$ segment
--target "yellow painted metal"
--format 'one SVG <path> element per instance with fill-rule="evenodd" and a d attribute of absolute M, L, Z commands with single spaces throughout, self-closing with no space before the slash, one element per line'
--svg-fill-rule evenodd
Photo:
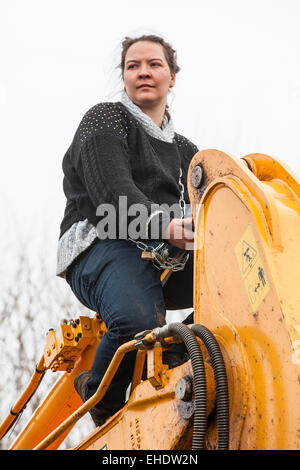
<path fill-rule="evenodd" d="M 46 343 L 44 349 L 44 355 L 45 367 L 52 370 L 53 372 L 60 371 L 72 372 L 75 362 L 80 358 L 82 353 L 87 347 L 100 341 L 106 330 L 105 326 L 97 314 L 93 319 L 86 316 L 80 316 L 76 320 L 66 324 L 64 323 L 60 325 L 60 333 L 58 337 L 55 330 L 50 330 L 46 336 Z"/>
<path fill-rule="evenodd" d="M 80 407 L 82 403 L 79 396 L 75 392 L 73 382 L 76 376 L 80 371 L 88 369 L 91 367 L 93 355 L 96 349 L 91 346 L 81 354 L 82 356 L 76 365 L 76 368 L 70 373 L 66 372 L 60 377 L 39 408 L 35 412 L 29 422 L 11 447 L 11 450 L 31 450 L 43 440 L 52 430 L 57 428 L 64 420 L 68 418 L 70 414 Z M 71 428 L 67 432 L 49 446 L 48 450 L 53 450 L 57 449 L 70 430 Z"/>
<path fill-rule="evenodd" d="M 70 330 L 64 327 L 70 325 L 62 325 L 60 334 L 57 337 L 55 330 L 51 331 L 47 334 L 44 352 L 45 365 L 53 371 L 66 371 L 58 380 L 41 405 L 36 411 L 24 429 L 11 447 L 11 450 L 31 450 L 36 446 L 81 406 L 82 402 L 79 396 L 75 391 L 73 383 L 77 374 L 83 370 L 90 369 L 97 345 L 106 330 L 105 326 L 98 316 L 98 315 L 91 319 L 83 316 L 79 318 L 75 328 L 73 328 L 73 336 L 66 335 Z M 48 450 L 57 449 L 71 429 L 70 427 L 66 432 L 61 434 L 58 438 L 49 445 Z M 74 361 L 74 368 L 70 370 L 70 361 Z M 46 353 L 50 349 L 51 355 Z M 79 341 L 74 341 L 77 336 Z"/>
<path fill-rule="evenodd" d="M 158 345 L 148 351 L 147 356 L 147 367 L 148 375 L 147 377 L 151 384 L 154 388 L 159 389 L 163 388 L 167 383 L 166 371 L 168 370 L 168 366 L 163 364 L 162 357 L 162 349 L 160 345 Z"/>
<path fill-rule="evenodd" d="M 49 449 L 49 446 L 59 437 L 70 430 L 73 425 L 102 399 L 123 358 L 126 353 L 135 349 L 136 340 L 133 340 L 119 347 L 113 358 L 95 394 L 74 412 L 40 443 L 33 450 L 42 450 Z"/>
<path fill-rule="evenodd" d="M 155 337 L 151 331 L 144 338 L 147 344 L 153 343 L 154 349 L 138 351 L 135 370 L 132 382 L 133 386 L 128 403 L 102 426 L 85 439 L 77 448 L 94 449 L 101 449 L 103 445 L 103 432 L 110 449 L 151 449 L 175 448 L 179 447 L 190 448 L 192 440 L 192 418 L 194 410 L 192 401 L 185 403 L 175 397 L 175 386 L 179 379 L 187 375 L 192 378 L 191 362 L 170 370 L 162 361 L 162 348 L 160 343 L 155 344 Z M 74 373 L 78 374 L 78 366 L 72 372 L 63 374 L 68 385 L 58 382 L 60 390 L 56 390 L 43 404 L 42 413 L 38 413 L 12 447 L 15 450 L 25 449 L 42 450 L 53 450 L 57 448 L 75 423 L 97 403 L 102 399 L 125 354 L 143 345 L 137 340 L 133 340 L 121 346 L 116 353 L 95 395 L 83 404 L 74 403 L 74 397 L 78 397 L 73 388 Z M 212 412 L 215 402 L 215 395 L 214 376 L 211 366 L 207 361 L 206 366 L 207 390 L 207 407 L 208 415 Z M 148 367 L 148 380 L 141 382 L 142 365 L 146 356 Z M 83 359 L 85 352 L 91 360 L 95 352 L 89 347 L 81 353 Z M 60 422 L 52 422 L 55 417 L 54 405 L 60 410 Z M 74 412 L 66 417 L 61 415 L 66 405 Z M 147 436 L 141 434 L 141 428 L 150 430 Z M 166 344 L 171 344 L 174 338 L 166 338 Z M 148 417 L 153 416 L 154 420 L 147 424 Z M 165 429 L 164 433 L 158 432 L 158 429 Z M 124 435 L 132 437 L 124 440 Z M 38 444 L 34 445 L 37 438 L 39 438 Z M 173 425 L 168 425 L 169 420 Z M 45 416 L 49 421 L 45 422 Z"/>
<path fill-rule="evenodd" d="M 7 432 L 11 426 L 14 422 L 16 418 L 22 411 L 26 404 L 30 399 L 33 394 L 36 390 L 42 379 L 45 371 L 44 356 L 42 356 L 30 381 L 30 382 L 18 400 L 13 406 L 9 414 L 2 423 L 0 427 L 0 440 Z"/>
<path fill-rule="evenodd" d="M 138 349 L 136 358 L 134 371 L 132 380 L 131 385 L 131 393 L 132 393 L 136 386 L 141 382 L 142 378 L 143 370 L 147 353 L 146 350 L 139 350 Z"/>
<path fill-rule="evenodd" d="M 79 444 L 72 450 L 98 450 L 102 449 L 117 450 L 123 449 L 130 450 L 160 450 L 191 449 L 192 443 L 194 406 L 193 401 L 185 402 L 176 397 L 176 385 L 182 377 L 192 377 L 192 371 L 191 362 L 189 361 L 171 370 L 161 369 L 164 378 L 162 386 L 158 387 L 156 382 L 147 380 L 136 386 L 127 403 L 119 412 L 112 417 L 101 427 L 92 432 Z M 207 400 L 207 412 L 208 416 L 212 413 L 215 403 L 215 389 L 213 372 L 210 363 L 206 362 Z M 151 354 L 150 362 L 158 355 Z M 152 370 L 159 370 L 156 364 Z"/>
<path fill-rule="evenodd" d="M 300 449 L 300 383 L 299 379 L 300 351 L 300 187 L 299 180 L 282 164 L 269 156 L 258 154 L 247 155 L 243 161 L 217 150 L 208 150 L 196 153 L 189 170 L 189 191 L 195 219 L 196 248 L 195 257 L 194 321 L 204 325 L 212 331 L 222 347 L 228 370 L 230 394 L 230 448 L 235 449 Z M 192 186 L 193 169 L 201 164 L 205 177 L 205 186 L 197 189 Z M 208 433 L 208 447 L 215 447 L 216 423 L 211 423 Z"/>
<path fill-rule="evenodd" d="M 175 384 L 185 371 L 185 375 L 192 376 L 191 365 L 189 361 L 182 369 L 168 370 L 168 366 L 162 363 L 162 348 L 160 343 L 156 344 L 154 335 L 151 331 L 144 338 L 147 343 L 153 343 L 154 347 L 146 351 L 140 351 L 135 372 L 140 378 L 141 372 L 141 357 L 147 356 L 148 372 L 147 381 L 138 383 L 137 377 L 133 376 L 132 382 L 135 383 L 127 405 L 106 422 L 103 426 L 84 440 L 84 448 L 100 449 L 104 446 L 102 436 L 105 428 L 105 446 L 109 441 L 109 449 L 125 449 L 142 448 L 152 449 L 153 442 L 156 441 L 155 448 L 161 448 L 165 445 L 175 448 L 180 443 L 188 448 L 191 444 L 191 419 L 194 411 L 192 403 L 185 404 L 179 399 L 175 405 Z M 95 394 L 74 412 L 36 446 L 33 450 L 49 450 L 58 439 L 65 436 L 72 426 L 102 399 L 125 354 L 137 348 L 139 341 L 133 340 L 120 346 L 115 355 Z M 161 433 L 155 432 L 150 432 L 150 426 L 153 426 L 153 431 L 158 426 L 166 427 L 166 415 L 162 415 L 148 426 L 149 434 L 147 438 L 139 435 L 136 439 L 129 441 L 124 440 L 124 435 L 132 435 L 132 409 L 139 409 L 143 416 L 139 418 L 135 417 L 134 423 L 139 422 L 144 429 L 150 410 L 152 414 L 156 410 L 163 410 L 169 413 L 168 409 L 173 410 L 168 419 L 176 420 L 176 425 L 167 430 L 168 443 L 161 439 Z M 206 369 L 208 396 L 207 406 L 208 414 L 212 412 L 215 402 L 215 390 L 212 366 L 207 362 Z M 167 338 L 167 343 L 172 343 L 172 338 Z M 163 390 L 160 394 L 155 395 L 155 391 Z M 157 435 L 155 439 L 149 436 L 153 434 Z"/>

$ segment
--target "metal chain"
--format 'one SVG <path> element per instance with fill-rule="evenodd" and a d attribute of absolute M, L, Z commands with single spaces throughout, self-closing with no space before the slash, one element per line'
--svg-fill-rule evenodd
<path fill-rule="evenodd" d="M 169 252 L 167 247 L 167 243 L 162 242 L 158 244 L 158 246 L 154 247 L 150 244 L 145 243 L 140 241 L 136 241 L 132 239 L 128 239 L 131 241 L 143 252 L 150 252 L 152 255 L 152 262 L 157 268 L 162 270 L 167 269 L 171 270 L 174 272 L 178 271 L 183 270 L 187 261 L 189 257 L 188 253 L 179 260 L 175 258 L 169 257 Z M 181 179 L 182 177 L 182 170 L 180 167 L 179 183 L 180 193 L 179 204 L 181 212 L 181 218 L 184 218 L 185 214 L 186 207 L 186 203 L 184 199 L 184 186 Z"/>
<path fill-rule="evenodd" d="M 169 269 L 175 272 L 184 269 L 186 263 L 189 257 L 188 253 L 183 256 L 180 260 L 173 258 L 169 256 L 168 244 L 163 242 L 160 243 L 155 247 L 150 244 L 147 244 L 143 242 L 130 239 L 142 252 L 147 252 L 152 254 L 151 260 L 155 266 L 159 269 L 163 270 L 165 269 Z"/>
<path fill-rule="evenodd" d="M 181 180 L 182 176 L 182 168 L 180 168 L 179 185 L 180 191 L 180 195 L 179 204 L 181 211 L 181 218 L 184 218 L 185 214 L 186 207 L 186 203 L 184 199 L 184 186 Z"/>

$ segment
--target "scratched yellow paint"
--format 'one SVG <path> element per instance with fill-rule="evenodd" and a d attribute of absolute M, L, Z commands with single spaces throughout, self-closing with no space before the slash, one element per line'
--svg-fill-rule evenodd
<path fill-rule="evenodd" d="M 243 281 L 248 297 L 251 308 L 254 313 L 257 312 L 262 302 L 270 290 L 270 285 L 266 275 L 266 271 L 257 245 L 252 227 L 248 225 L 244 233 L 235 247 L 235 253 Z"/>

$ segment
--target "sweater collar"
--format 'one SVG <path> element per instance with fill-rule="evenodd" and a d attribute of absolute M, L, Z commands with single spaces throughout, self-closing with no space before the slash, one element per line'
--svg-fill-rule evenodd
<path fill-rule="evenodd" d="M 134 104 L 125 91 L 122 93 L 121 102 L 131 113 L 143 126 L 147 133 L 153 137 L 166 142 L 172 143 L 174 138 L 174 128 L 172 119 L 165 115 L 163 121 L 161 128 L 148 116 L 136 105 Z"/>

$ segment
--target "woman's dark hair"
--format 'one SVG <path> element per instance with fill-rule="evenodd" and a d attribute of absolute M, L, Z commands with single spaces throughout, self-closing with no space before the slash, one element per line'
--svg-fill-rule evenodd
<path fill-rule="evenodd" d="M 163 47 L 165 56 L 169 66 L 171 73 L 177 73 L 180 71 L 180 67 L 177 64 L 177 56 L 176 52 L 169 43 L 162 38 L 158 36 L 149 34 L 151 35 L 143 35 L 139 37 L 135 38 L 125 37 L 122 42 L 122 46 L 121 61 L 120 66 L 123 74 L 125 66 L 125 57 L 127 52 L 130 47 L 137 42 L 142 41 L 153 42 L 159 44 Z"/>

